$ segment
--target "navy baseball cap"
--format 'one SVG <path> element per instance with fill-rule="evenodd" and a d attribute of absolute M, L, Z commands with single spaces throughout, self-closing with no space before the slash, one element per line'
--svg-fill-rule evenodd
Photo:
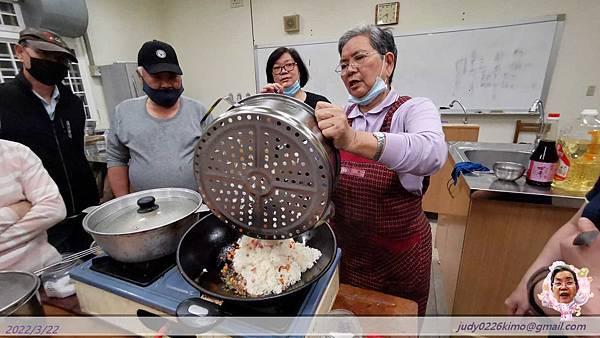
<path fill-rule="evenodd" d="M 183 73 L 180 67 L 176 53 L 173 47 L 167 43 L 156 40 L 152 40 L 143 44 L 138 53 L 138 66 L 142 66 L 149 74 L 156 74 L 162 72 L 169 72 L 182 75 Z"/>

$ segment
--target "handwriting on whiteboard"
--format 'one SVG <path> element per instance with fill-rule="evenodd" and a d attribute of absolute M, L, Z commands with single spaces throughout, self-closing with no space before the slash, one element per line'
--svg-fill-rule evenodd
<path fill-rule="evenodd" d="M 501 90 L 513 90 L 521 88 L 533 88 L 538 86 L 532 79 L 528 79 L 525 71 L 533 65 L 527 61 L 527 52 L 521 49 L 517 48 L 510 52 L 499 50 L 485 54 L 476 50 L 471 51 L 469 55 L 461 58 L 455 62 L 455 72 L 453 94 L 454 97 L 463 97 L 467 95 L 485 95 L 495 99 Z"/>

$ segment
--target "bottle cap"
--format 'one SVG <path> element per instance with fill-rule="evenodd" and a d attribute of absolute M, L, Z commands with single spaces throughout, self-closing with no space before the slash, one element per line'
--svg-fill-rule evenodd
<path fill-rule="evenodd" d="M 552 112 L 548 113 L 548 114 L 547 118 L 552 120 L 556 120 L 560 119 L 560 113 Z"/>

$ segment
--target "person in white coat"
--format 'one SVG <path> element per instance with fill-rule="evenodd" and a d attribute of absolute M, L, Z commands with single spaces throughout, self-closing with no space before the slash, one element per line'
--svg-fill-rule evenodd
<path fill-rule="evenodd" d="M 0 270 L 18 270 L 31 272 L 59 261 L 61 257 L 57 250 L 48 243 L 46 230 L 63 220 L 66 216 L 66 207 L 57 186 L 43 166 L 41 161 L 28 147 L 12 141 L 0 140 Z"/>

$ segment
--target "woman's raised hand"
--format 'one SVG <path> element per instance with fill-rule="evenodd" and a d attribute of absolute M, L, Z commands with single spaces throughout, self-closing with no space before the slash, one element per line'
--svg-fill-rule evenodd
<path fill-rule="evenodd" d="M 344 110 L 340 107 L 327 102 L 319 101 L 316 106 L 315 110 L 315 114 L 318 122 L 318 126 L 324 136 L 333 140 L 334 146 L 338 149 L 346 150 L 356 138 L 356 131 L 353 130 L 349 124 Z"/>
<path fill-rule="evenodd" d="M 261 89 L 261 93 L 279 93 L 279 94 L 283 93 L 283 87 L 281 84 L 277 83 L 270 83 L 266 85 Z"/>

